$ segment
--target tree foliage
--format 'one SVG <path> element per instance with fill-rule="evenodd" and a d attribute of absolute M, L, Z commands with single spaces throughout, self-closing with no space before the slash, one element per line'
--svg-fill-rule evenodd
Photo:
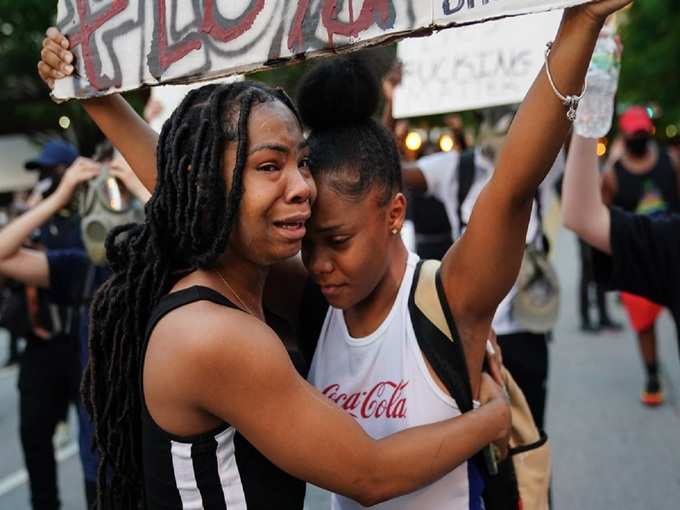
<path fill-rule="evenodd" d="M 0 135 L 20 133 L 29 135 L 39 141 L 51 136 L 67 137 L 78 146 L 83 154 L 92 154 L 95 145 L 103 136 L 76 101 L 56 105 L 49 97 L 49 89 L 40 79 L 37 72 L 37 67 L 44 34 L 47 27 L 55 24 L 57 5 L 56 0 L 0 0 L 0 91 L 0 109 L 3 113 L 3 121 L 0 125 Z M 69 117 L 71 128 L 66 131 L 59 126 L 59 118 L 63 116 Z M 142 103 L 133 96 L 133 104 L 140 107 Z"/>
<path fill-rule="evenodd" d="M 627 19 L 621 30 L 621 34 L 624 46 L 620 87 L 620 101 L 639 104 L 656 103 L 661 107 L 662 118 L 656 123 L 661 127 L 674 123 L 680 124 L 680 96 L 678 92 L 680 83 L 680 2 L 676 0 L 638 0 L 627 12 Z"/>

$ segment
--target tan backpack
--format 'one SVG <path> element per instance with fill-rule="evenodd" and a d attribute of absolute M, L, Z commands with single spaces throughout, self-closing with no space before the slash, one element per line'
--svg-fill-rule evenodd
<path fill-rule="evenodd" d="M 509 458 L 499 465 L 500 469 L 498 475 L 491 475 L 484 467 L 486 486 L 484 494 L 486 510 L 506 509 L 519 510 L 547 510 L 551 467 L 550 450 L 546 435 L 537 428 L 524 395 L 508 371 L 503 368 L 503 377 L 511 408 L 512 423 Z M 419 262 L 409 300 L 409 307 L 414 328 L 421 350 L 462 411 L 466 412 L 472 409 L 472 397 L 462 345 L 446 299 L 439 273 L 440 261 L 427 260 Z M 477 464 L 484 464 L 483 456 L 476 456 Z"/>

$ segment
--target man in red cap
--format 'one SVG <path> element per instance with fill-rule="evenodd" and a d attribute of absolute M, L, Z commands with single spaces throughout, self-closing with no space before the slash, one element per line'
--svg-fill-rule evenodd
<path fill-rule="evenodd" d="M 617 206 L 625 211 L 646 215 L 661 215 L 680 212 L 680 179 L 678 175 L 680 167 L 667 151 L 659 147 L 653 140 L 654 126 L 645 108 L 638 106 L 633 106 L 626 110 L 619 119 L 619 129 L 623 139 L 623 154 L 603 175 L 603 200 L 607 206 Z M 640 352 L 646 369 L 647 381 L 641 395 L 642 402 L 647 405 L 660 405 L 663 401 L 663 395 L 658 376 L 657 352 L 655 328 L 655 322 L 662 309 L 660 305 L 634 294 L 622 293 L 622 299 L 632 326 L 638 336 Z"/>

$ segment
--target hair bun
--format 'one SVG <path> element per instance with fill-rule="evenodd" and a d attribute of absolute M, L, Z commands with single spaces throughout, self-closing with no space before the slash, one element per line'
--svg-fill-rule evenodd
<path fill-rule="evenodd" d="M 380 97 L 378 80 L 370 69 L 362 62 L 356 59 L 347 57 L 335 57 L 321 62 L 305 74 L 298 89 L 297 102 L 303 122 L 312 129 L 320 129 L 362 122 L 369 119 L 377 110 Z"/>

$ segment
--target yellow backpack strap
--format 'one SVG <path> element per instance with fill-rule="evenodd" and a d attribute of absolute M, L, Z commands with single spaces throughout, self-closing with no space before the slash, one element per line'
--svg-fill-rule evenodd
<path fill-rule="evenodd" d="M 420 269 L 420 273 L 415 292 L 415 303 L 419 310 L 431 321 L 448 339 L 452 341 L 452 334 L 446 319 L 436 288 L 436 275 L 440 267 L 440 262 L 436 260 L 424 260 Z"/>
<path fill-rule="evenodd" d="M 439 273 L 440 261 L 427 260 L 418 262 L 409 300 L 409 310 L 415 334 L 421 351 L 456 402 L 461 412 L 467 412 L 473 408 L 472 395 L 464 351 L 443 288 Z"/>

